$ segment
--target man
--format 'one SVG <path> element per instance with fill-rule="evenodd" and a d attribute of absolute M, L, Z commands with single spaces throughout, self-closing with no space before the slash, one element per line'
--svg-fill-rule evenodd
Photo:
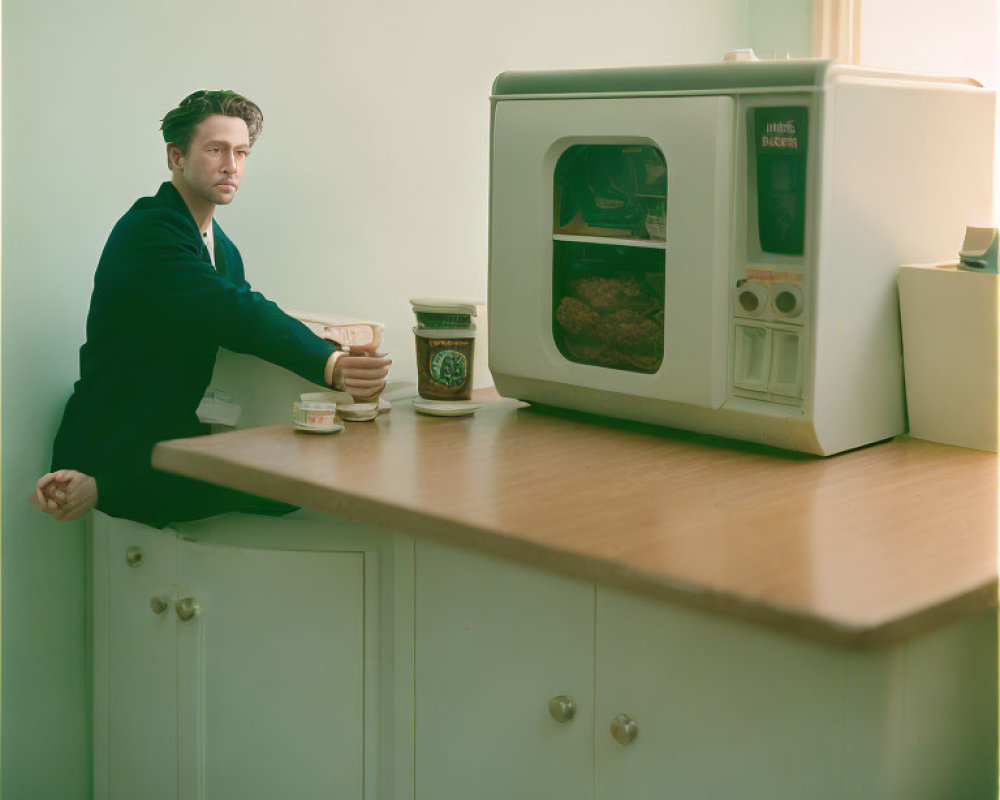
<path fill-rule="evenodd" d="M 87 339 L 80 352 L 80 377 L 67 404 L 53 450 L 52 471 L 38 480 L 32 501 L 60 521 L 74 520 L 94 506 L 112 515 L 157 526 L 234 510 L 273 514 L 289 512 L 293 507 L 154 470 L 151 465 L 152 448 L 159 441 L 208 433 L 195 414 L 211 378 L 218 347 L 255 355 L 292 371 L 309 380 L 347 391 L 357 400 L 374 397 L 383 389 L 391 360 L 368 350 L 357 356 L 320 337 L 249 287 L 239 252 L 214 220 L 215 207 L 233 202 L 252 146 L 262 127 L 259 107 L 237 93 L 198 91 L 186 98 L 161 121 L 171 179 L 152 197 L 141 198 L 115 225 L 98 264 L 87 322 Z"/>

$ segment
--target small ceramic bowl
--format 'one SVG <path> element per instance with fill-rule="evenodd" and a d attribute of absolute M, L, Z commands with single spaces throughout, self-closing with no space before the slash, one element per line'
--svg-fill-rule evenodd
<path fill-rule="evenodd" d="M 337 407 L 334 394 L 327 392 L 318 392 L 314 393 L 303 393 L 298 401 L 293 404 L 293 423 L 298 429 L 314 431 L 332 431 L 337 429 L 338 425 L 335 418 Z"/>

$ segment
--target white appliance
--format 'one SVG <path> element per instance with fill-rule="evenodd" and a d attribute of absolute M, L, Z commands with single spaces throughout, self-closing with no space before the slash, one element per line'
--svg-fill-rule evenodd
<path fill-rule="evenodd" d="M 967 225 L 991 225 L 995 93 L 970 79 L 917 75 L 841 65 L 823 59 L 555 72 L 505 72 L 496 78 L 492 97 L 489 310 L 489 364 L 499 393 L 533 402 L 705 432 L 825 455 L 891 437 L 906 430 L 897 287 L 898 265 L 954 258 Z"/>

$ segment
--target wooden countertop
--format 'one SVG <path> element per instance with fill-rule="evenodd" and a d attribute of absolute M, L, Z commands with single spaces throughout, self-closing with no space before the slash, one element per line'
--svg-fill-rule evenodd
<path fill-rule="evenodd" d="M 472 548 L 566 574 L 735 615 L 842 646 L 878 645 L 997 605 L 998 455 L 904 438 L 824 459 L 645 425 L 603 420 L 572 413 L 521 407 L 488 391 L 479 395 L 488 402 L 471 418 L 436 418 L 415 414 L 407 400 L 373 423 L 348 423 L 345 432 L 328 436 L 298 433 L 289 424 L 161 443 L 154 451 L 153 464 L 160 468 L 400 532 Z"/>

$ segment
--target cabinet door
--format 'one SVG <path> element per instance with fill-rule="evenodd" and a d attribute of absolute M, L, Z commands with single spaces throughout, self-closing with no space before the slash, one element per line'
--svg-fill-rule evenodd
<path fill-rule="evenodd" d="M 417 800 L 574 799 L 593 797 L 593 585 L 418 540 L 415 558 L 415 783 Z M 575 718 L 559 724 L 548 712 L 549 699 L 566 694 L 576 701 Z"/>
<path fill-rule="evenodd" d="M 176 712 L 177 690 L 174 641 L 175 618 L 170 600 L 174 585 L 176 539 L 172 534 L 94 512 L 92 524 L 93 545 L 94 719 L 95 796 L 101 800 L 177 800 L 177 733 Z M 164 599 L 157 614 L 150 603 L 153 597 Z"/>
<path fill-rule="evenodd" d="M 843 730 L 845 714 L 846 655 L 842 652 L 735 621 L 597 587 L 597 798 L 665 798 L 680 800 L 739 797 L 743 800 L 823 800 L 842 797 Z M 632 744 L 621 744 L 612 737 L 610 727 L 617 714 L 632 716 L 639 732 Z"/>
<path fill-rule="evenodd" d="M 178 669 L 180 686 L 179 749 L 182 800 L 273 800 L 277 798 L 359 798 L 363 796 L 364 695 L 364 554 L 359 552 L 309 552 L 242 548 L 181 540 L 178 544 L 179 597 L 193 597 L 197 612 L 192 619 L 177 622 Z"/>

